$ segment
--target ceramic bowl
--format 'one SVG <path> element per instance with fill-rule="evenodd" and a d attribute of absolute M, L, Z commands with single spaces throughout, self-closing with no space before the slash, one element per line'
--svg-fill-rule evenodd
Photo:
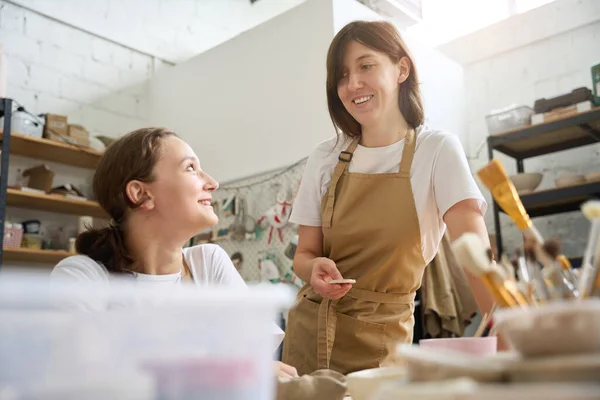
<path fill-rule="evenodd" d="M 378 391 L 380 387 L 386 384 L 397 381 L 406 381 L 408 374 L 405 367 L 399 367 L 391 366 L 387 367 L 375 368 L 354 372 L 347 375 L 347 382 L 349 395 L 351 396 L 352 400 L 369 400 Z"/>
<path fill-rule="evenodd" d="M 442 349 L 456 351 L 478 356 L 485 356 L 497 354 L 497 336 L 489 336 L 487 337 L 468 337 L 450 338 L 428 339 L 423 339 L 419 341 L 419 346 L 428 349 Z"/>
<path fill-rule="evenodd" d="M 425 348 L 415 345 L 398 345 L 397 350 L 398 356 L 406 361 L 409 382 L 438 381 L 465 377 L 480 382 L 497 382 L 502 381 L 506 365 L 513 362 L 520 357 L 517 353 L 499 353 L 489 356 L 478 356 L 445 348 Z"/>
<path fill-rule="evenodd" d="M 408 385 L 399 384 L 387 386 L 370 400 L 482 400 L 562 400 L 566 399 L 573 400 L 598 400 L 598 386 L 593 384 L 571 383 L 560 383 L 546 382 L 518 384 L 480 384 L 466 378 L 460 378 L 444 381 L 412 383 Z"/>
<path fill-rule="evenodd" d="M 506 376 L 512 382 L 596 382 L 600 376 L 600 353 L 591 353 L 593 354 L 572 355 L 552 357 L 545 357 L 538 359 L 525 359 L 507 366 Z"/>
<path fill-rule="evenodd" d="M 593 353 L 600 353 L 600 299 L 588 299 L 590 300 L 551 303 L 534 308 L 523 309 L 511 308 L 497 310 L 493 318 L 500 332 L 504 334 L 514 350 L 526 358 Z"/>
<path fill-rule="evenodd" d="M 513 175 L 509 177 L 511 181 L 515 187 L 518 193 L 529 193 L 534 191 L 540 184 L 544 175 L 540 173 L 518 173 L 520 174 Z"/>

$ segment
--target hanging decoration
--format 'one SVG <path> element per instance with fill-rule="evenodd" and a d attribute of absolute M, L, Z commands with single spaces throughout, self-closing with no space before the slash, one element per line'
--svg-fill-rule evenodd
<path fill-rule="evenodd" d="M 293 193 L 289 188 L 284 186 L 277 195 L 276 203 L 267 210 L 265 214 L 258 221 L 259 224 L 265 221 L 267 221 L 270 227 L 268 240 L 268 244 L 271 245 L 274 233 L 276 230 L 280 243 L 284 243 L 282 229 L 288 224 L 290 215 L 292 210 L 293 198 Z"/>

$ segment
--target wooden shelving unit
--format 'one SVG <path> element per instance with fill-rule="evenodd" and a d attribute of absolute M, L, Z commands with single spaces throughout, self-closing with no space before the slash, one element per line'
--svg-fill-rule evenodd
<path fill-rule="evenodd" d="M 63 164 L 80 167 L 94 169 L 97 165 L 103 153 L 82 147 L 56 141 L 19 134 L 14 132 L 11 136 L 11 154 L 20 155 L 37 159 L 57 162 Z M 4 133 L 0 129 L 0 141 Z"/>
<path fill-rule="evenodd" d="M 600 143 L 600 106 L 591 110 L 550 122 L 534 125 L 489 136 L 487 140 L 488 144 L 488 159 L 492 161 L 494 150 L 515 158 L 518 173 L 524 172 L 523 160 L 530 158 L 589 145 Z M 590 182 L 585 184 L 538 191 L 520 196 L 523 204 L 531 218 L 553 215 L 566 212 L 577 211 L 582 203 L 592 198 L 600 198 L 600 182 Z M 494 201 L 493 206 L 495 230 L 498 252 L 502 254 L 503 250 L 499 216 L 502 209 Z"/>
<path fill-rule="evenodd" d="M 81 168 L 96 169 L 103 153 L 76 145 L 42 138 L 37 138 L 13 132 L 9 135 L 4 135 L 3 132 L 11 132 L 12 99 L 0 99 L 0 116 L 4 116 L 4 125 L 0 127 L 0 137 L 2 153 L 0 159 L 0 228 L 3 232 L 7 206 L 73 215 L 90 216 L 97 218 L 109 218 L 96 202 L 69 198 L 65 196 L 24 191 L 8 187 L 9 155 L 17 155 L 41 160 L 50 161 Z M 73 254 L 63 250 L 44 250 L 24 248 L 4 248 L 3 242 L 0 246 L 0 268 L 4 261 L 14 261 L 32 263 L 55 264 L 62 259 Z"/>
<path fill-rule="evenodd" d="M 3 251 L 3 258 L 5 261 L 26 262 L 31 262 L 45 264 L 55 264 L 61 260 L 73 254 L 63 250 L 42 250 L 22 248 L 5 248 Z"/>
<path fill-rule="evenodd" d="M 588 200 L 600 197 L 600 182 L 591 182 L 586 184 L 543 190 L 520 196 L 523 204 L 527 211 L 530 217 L 546 216 L 579 210 L 582 203 Z"/>
<path fill-rule="evenodd" d="M 33 193 L 9 188 L 7 191 L 7 205 L 22 208 L 32 209 L 67 214 L 91 216 L 101 218 L 109 218 L 97 202 L 85 200 L 72 199 L 64 196 Z"/>
<path fill-rule="evenodd" d="M 600 142 L 600 108 L 595 108 L 591 110 L 558 120 L 534 125 L 493 135 L 488 137 L 488 145 L 490 149 L 498 151 L 516 159 L 516 161 L 593 144 Z"/>

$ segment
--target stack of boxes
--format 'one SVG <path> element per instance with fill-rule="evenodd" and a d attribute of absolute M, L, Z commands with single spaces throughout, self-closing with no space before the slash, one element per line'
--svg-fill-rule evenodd
<path fill-rule="evenodd" d="M 46 114 L 45 118 L 44 137 L 52 140 L 69 143 L 86 147 L 89 147 L 89 133 L 83 126 L 75 124 L 69 124 L 66 116 L 54 114 Z"/>

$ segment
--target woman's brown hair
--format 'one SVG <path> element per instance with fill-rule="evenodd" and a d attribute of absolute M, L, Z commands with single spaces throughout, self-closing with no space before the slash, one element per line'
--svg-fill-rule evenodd
<path fill-rule="evenodd" d="M 383 21 L 355 21 L 348 24 L 337 33 L 330 45 L 327 57 L 327 74 L 326 89 L 330 116 L 335 127 L 348 137 L 355 138 L 361 135 L 361 126 L 346 110 L 338 95 L 338 85 L 343 74 L 343 60 L 346 47 L 351 41 L 355 41 L 374 50 L 385 54 L 395 63 L 399 62 L 402 57 L 408 57 L 411 64 L 411 69 L 408 77 L 403 83 L 399 84 L 399 96 L 398 100 L 400 111 L 410 127 L 414 129 L 423 124 L 424 120 L 424 113 L 418 80 L 418 76 L 413 59 L 398 31 L 391 23 Z"/>
<path fill-rule="evenodd" d="M 142 203 L 133 203 L 126 193 L 126 186 L 130 181 L 135 180 L 146 182 L 152 182 L 154 178 L 153 171 L 160 155 L 162 139 L 169 136 L 175 136 L 175 132 L 162 128 L 143 128 L 131 132 L 119 138 L 107 147 L 96 169 L 93 180 L 93 191 L 99 204 L 111 218 L 110 226 L 100 229 L 90 229 L 80 234 L 76 241 L 76 249 L 79 254 L 86 255 L 105 266 L 109 272 L 119 273 L 128 272 L 128 268 L 133 262 L 127 249 L 123 232 L 123 224 L 127 216 L 128 210 L 138 208 Z"/>

